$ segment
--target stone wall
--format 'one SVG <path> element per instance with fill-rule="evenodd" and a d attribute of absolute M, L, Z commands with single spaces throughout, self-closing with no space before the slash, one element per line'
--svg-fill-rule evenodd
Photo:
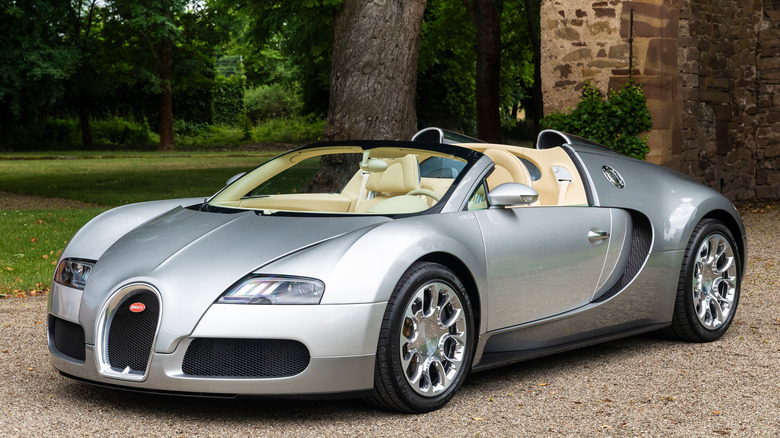
<path fill-rule="evenodd" d="M 780 198 L 780 16 L 780 0 L 640 0 L 636 1 L 542 0 L 542 74 L 546 112 L 565 110 L 576 104 L 584 81 L 589 80 L 603 91 L 621 86 L 628 78 L 630 17 L 633 10 L 633 77 L 643 85 L 654 125 L 649 135 L 649 160 L 687 173 L 736 200 L 758 197 Z"/>
<path fill-rule="evenodd" d="M 756 165 L 757 93 L 756 59 L 757 29 L 762 13 L 762 0 L 690 0 L 682 3 L 678 48 L 680 74 L 683 80 L 683 121 L 680 169 L 734 199 L 745 199 L 755 196 Z"/>
<path fill-rule="evenodd" d="M 780 198 L 780 0 L 765 0 L 763 16 L 758 28 L 757 61 L 757 73 L 758 91 L 757 106 L 758 106 L 756 139 L 757 143 L 756 196 L 767 198 Z"/>

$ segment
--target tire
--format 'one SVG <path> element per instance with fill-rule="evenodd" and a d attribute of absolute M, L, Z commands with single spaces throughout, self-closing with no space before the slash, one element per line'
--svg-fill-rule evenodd
<path fill-rule="evenodd" d="M 369 402 L 384 409 L 410 413 L 423 413 L 438 409 L 446 404 L 460 387 L 471 367 L 476 337 L 470 301 L 463 285 L 454 273 L 442 265 L 426 262 L 415 264 L 406 271 L 395 288 L 389 300 L 383 319 L 378 342 L 374 382 L 374 393 Z"/>
<path fill-rule="evenodd" d="M 733 235 L 723 223 L 712 219 L 704 219 L 695 227 L 685 252 L 679 279 L 674 311 L 671 327 L 663 331 L 666 336 L 689 342 L 711 342 L 720 338 L 728 329 L 732 322 L 737 309 L 741 285 L 742 263 Z"/>

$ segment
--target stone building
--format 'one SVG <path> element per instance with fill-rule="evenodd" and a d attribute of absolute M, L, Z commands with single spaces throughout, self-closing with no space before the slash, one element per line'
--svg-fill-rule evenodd
<path fill-rule="evenodd" d="M 590 81 L 604 92 L 628 81 L 630 51 L 633 56 L 633 77 L 643 84 L 654 126 L 649 134 L 649 160 L 687 173 L 736 201 L 756 197 L 780 199 L 780 0 L 542 0 L 541 16 L 542 38 L 542 79 L 546 112 L 565 110 L 577 104 L 584 81 Z M 633 27 L 632 45 L 628 40 Z"/>

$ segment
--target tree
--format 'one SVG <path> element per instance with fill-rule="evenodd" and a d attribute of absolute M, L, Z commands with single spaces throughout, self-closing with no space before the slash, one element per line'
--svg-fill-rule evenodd
<path fill-rule="evenodd" d="M 534 134 L 538 133 L 540 129 L 540 122 L 544 115 L 541 75 L 541 67 L 540 69 L 541 57 L 540 12 L 540 0 L 524 0 L 526 15 L 529 41 L 533 49 L 533 55 L 532 62 L 534 67 L 533 86 L 533 91 L 531 94 L 531 104 L 526 106 L 526 116 L 533 116 L 533 124 Z"/>
<path fill-rule="evenodd" d="M 480 139 L 490 142 L 498 143 L 502 142 L 502 137 L 499 110 L 500 104 L 499 98 L 501 63 L 501 17 L 504 0 L 462 0 L 464 5 L 473 19 L 477 32 L 476 88 L 477 122 L 477 134 Z"/>
<path fill-rule="evenodd" d="M 99 96 L 108 92 L 112 82 L 108 70 L 106 60 L 103 56 L 104 48 L 100 33 L 102 26 L 102 11 L 97 0 L 77 0 L 71 4 L 74 11 L 70 15 L 72 19 L 64 39 L 67 44 L 75 49 L 79 56 L 75 73 L 69 77 L 65 84 L 66 88 L 66 99 L 72 102 L 77 114 L 82 135 L 82 144 L 86 147 L 91 147 L 93 142 L 90 120 L 93 101 Z"/>
<path fill-rule="evenodd" d="M 246 54 L 249 59 L 247 63 L 250 68 L 261 70 L 255 66 L 257 59 L 269 60 L 266 54 L 268 49 L 278 51 L 293 67 L 291 77 L 283 78 L 266 75 L 262 78 L 248 73 L 248 81 L 257 81 L 254 85 L 275 83 L 289 89 L 295 87 L 300 89 L 303 107 L 301 112 L 325 115 L 328 109 L 330 80 L 331 57 L 333 42 L 333 26 L 334 18 L 341 5 L 341 0 L 255 0 L 249 3 L 221 0 L 229 3 L 229 8 L 239 13 L 245 12 L 251 19 L 247 31 L 247 39 L 253 52 Z"/>
<path fill-rule="evenodd" d="M 415 109 L 415 94 L 418 57 L 423 13 L 426 5 L 426 0 L 412 0 L 398 3 L 373 1 L 345 0 L 335 17 L 333 48 L 330 81 L 330 100 L 324 136 L 329 139 L 410 139 L 418 127 Z"/>
<path fill-rule="evenodd" d="M 9 149 L 12 131 L 16 124 L 30 125 L 48 112 L 64 93 L 63 81 L 72 75 L 79 57 L 77 51 L 63 42 L 61 35 L 66 32 L 72 10 L 67 3 L 53 0 L 41 0 L 34 2 L 5 2 L 0 8 L 0 26 L 3 30 L 0 34 L 0 149 Z"/>
<path fill-rule="evenodd" d="M 412 0 L 403 3 L 355 0 L 345 0 L 335 17 L 334 26 L 333 51 L 331 57 L 330 94 L 328 117 L 323 136 L 330 140 L 369 139 L 409 139 L 417 129 L 415 106 L 415 95 L 418 57 L 423 13 L 425 9 L 426 0 Z M 344 156 L 322 162 L 320 170 L 313 180 L 313 187 L 319 190 L 330 190 L 343 186 L 352 175 L 347 171 L 355 165 Z"/>
<path fill-rule="evenodd" d="M 209 1 L 187 0 L 109 0 L 110 15 L 106 24 L 111 32 L 110 38 L 115 45 L 115 49 L 123 55 L 120 64 L 129 71 L 133 81 L 159 93 L 160 99 L 160 136 L 159 151 L 168 150 L 174 148 L 173 113 L 173 91 L 176 80 L 183 85 L 213 80 L 214 47 L 227 36 L 227 17 L 214 11 Z"/>
<path fill-rule="evenodd" d="M 424 16 L 418 68 L 416 109 L 420 126 L 434 126 L 465 133 L 472 136 L 476 136 L 476 103 L 475 99 L 476 45 L 476 31 L 472 20 L 460 0 L 429 0 Z"/>

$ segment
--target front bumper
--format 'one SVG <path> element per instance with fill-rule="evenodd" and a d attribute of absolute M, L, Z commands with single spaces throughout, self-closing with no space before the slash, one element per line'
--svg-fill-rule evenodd
<path fill-rule="evenodd" d="M 300 395 L 364 391 L 373 388 L 375 356 L 379 330 L 386 303 L 345 305 L 289 306 L 212 305 L 191 333 L 183 336 L 171 353 L 153 351 L 145 379 L 141 381 L 103 376 L 98 370 L 98 363 L 94 344 L 85 344 L 85 361 L 79 361 L 58 351 L 49 330 L 49 347 L 53 366 L 66 375 L 98 384 L 123 387 L 131 390 L 223 395 Z M 306 346 L 311 356 L 308 366 L 300 373 L 292 376 L 267 378 L 194 376 L 185 374 L 182 369 L 185 354 L 192 341 L 198 338 L 258 339 L 281 339 L 298 341 Z M 50 306 L 50 312 L 53 316 L 73 321 L 75 315 L 72 309 L 58 314 L 62 306 Z"/>

